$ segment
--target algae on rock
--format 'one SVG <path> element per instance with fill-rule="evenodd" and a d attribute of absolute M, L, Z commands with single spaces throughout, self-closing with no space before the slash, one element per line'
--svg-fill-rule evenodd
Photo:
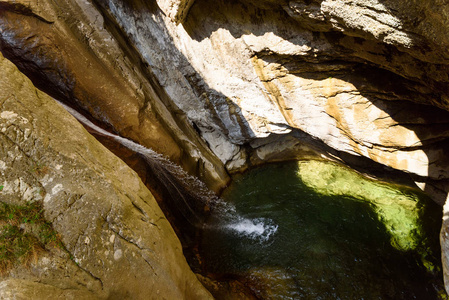
<path fill-rule="evenodd" d="M 423 228 L 422 217 L 426 208 L 419 199 L 426 196 L 422 194 L 420 195 L 415 191 L 407 187 L 400 187 L 367 178 L 358 173 L 343 166 L 333 163 L 315 160 L 308 161 L 299 161 L 297 175 L 305 184 L 320 194 L 332 196 L 346 196 L 355 201 L 361 201 L 368 202 L 376 213 L 379 220 L 385 227 L 391 238 L 391 245 L 398 250 L 403 251 L 407 251 L 414 250 L 421 254 L 424 263 L 429 270 L 433 269 L 432 264 L 425 259 L 427 248 L 422 246 L 422 241 L 426 241 L 428 232 Z"/>

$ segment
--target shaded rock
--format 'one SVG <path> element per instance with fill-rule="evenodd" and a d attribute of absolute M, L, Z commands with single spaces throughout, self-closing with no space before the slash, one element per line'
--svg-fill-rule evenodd
<path fill-rule="evenodd" d="M 442 59 L 447 62 L 448 57 L 442 47 L 447 46 L 449 41 L 444 33 L 445 28 L 449 25 L 447 16 L 441 11 L 448 10 L 445 1 L 430 2 L 426 1 L 388 1 L 366 0 L 349 1 L 341 0 L 327 0 L 323 1 L 290 1 L 283 7 L 292 17 L 313 30 L 328 31 L 333 30 L 340 31 L 349 36 L 355 36 L 397 46 L 401 51 L 410 53 L 421 60 L 439 63 Z M 429 51 L 424 53 L 422 47 Z"/>
<path fill-rule="evenodd" d="M 231 300 L 235 299 L 248 300 L 253 300 L 257 299 L 247 287 L 246 287 L 240 282 L 236 280 L 230 281 L 225 282 L 215 281 L 207 277 L 197 274 L 198 279 L 204 284 L 213 295 L 215 299 L 222 300 Z"/>
<path fill-rule="evenodd" d="M 31 3 L 27 1 L 18 2 L 2 1 L 9 4 L 0 13 L 0 48 L 3 54 L 17 65 L 40 88 L 60 100 L 80 107 L 117 133 L 165 155 L 173 161 L 182 165 L 185 169 L 206 181 L 215 190 L 227 182 L 228 178 L 223 166 L 200 139 L 181 111 L 168 99 L 166 94 L 154 78 L 147 64 L 142 63 L 138 53 L 134 53 L 132 48 L 121 37 L 115 38 L 113 32 L 106 30 L 109 21 L 95 8 L 94 3 L 83 1 L 65 1 L 56 3 L 45 0 Z M 22 13 L 25 6 L 29 13 Z"/>
<path fill-rule="evenodd" d="M 1 201 L 13 204 L 22 204 L 32 201 L 43 202 L 45 217 L 53 224 L 68 252 L 56 249 L 45 254 L 27 270 L 18 266 L 10 272 L 10 279 L 5 278 L 2 283 L 4 296 L 15 292 L 19 289 L 24 296 L 38 296 L 48 292 L 51 296 L 63 292 L 65 296 L 87 297 L 92 294 L 99 298 L 168 299 L 207 299 L 211 296 L 198 281 L 183 257 L 181 244 L 150 193 L 134 172 L 87 133 L 84 128 L 50 97 L 35 88 L 27 78 L 9 61 L 1 57 L 0 66 L 2 71 L 0 104 L 1 174 Z"/>

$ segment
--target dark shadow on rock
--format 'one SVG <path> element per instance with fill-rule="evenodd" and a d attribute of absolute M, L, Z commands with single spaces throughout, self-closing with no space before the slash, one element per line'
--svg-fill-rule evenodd
<path fill-rule="evenodd" d="M 325 53 L 317 58 L 296 58 L 307 63 L 327 63 L 339 60 L 351 63 L 351 69 L 327 72 L 322 74 L 314 72 L 304 73 L 300 75 L 316 79 L 332 76 L 340 78 L 354 84 L 364 96 L 372 101 L 374 105 L 382 102 L 382 108 L 398 122 L 403 122 L 404 126 L 414 131 L 423 142 L 423 150 L 431 157 L 432 147 L 436 145 L 447 153 L 447 138 L 436 139 L 429 139 L 422 127 L 427 125 L 408 124 L 407 115 L 399 108 L 405 103 L 412 105 L 418 111 L 429 111 L 428 115 L 429 123 L 435 123 L 433 115 L 437 110 L 428 106 L 424 106 L 403 101 L 399 106 L 397 100 L 405 100 L 418 97 L 424 101 L 433 95 L 433 91 L 421 86 L 417 89 L 414 83 L 390 72 L 365 66 L 362 59 L 350 56 L 351 51 L 337 47 L 332 50 L 341 54 Z M 260 36 L 275 29 L 277 35 L 287 40 L 292 40 L 299 45 L 307 45 L 311 42 L 307 39 L 295 38 L 295 31 L 302 32 L 314 39 L 325 38 L 330 41 L 334 38 L 336 43 L 343 37 L 341 33 L 333 32 L 324 34 L 308 32 L 294 22 L 287 22 L 288 15 L 280 9 L 273 12 L 256 8 L 233 0 L 226 4 L 222 1 L 218 1 L 212 5 L 206 5 L 205 0 L 197 0 L 191 10 L 188 18 L 184 26 L 192 38 L 198 41 L 202 41 L 218 29 L 227 29 L 235 38 L 249 33 Z M 186 77 L 197 97 L 203 100 L 206 108 L 214 115 L 213 119 L 218 123 L 226 135 L 229 128 L 222 123 L 224 116 L 234 121 L 234 125 L 247 140 L 255 137 L 241 111 L 228 100 L 227 96 L 213 89 L 204 82 L 198 73 Z M 116 38 L 121 39 L 121 45 L 123 50 L 146 76 L 149 81 L 161 97 L 163 102 L 174 115 L 180 119 L 187 118 L 169 98 L 164 89 L 150 69 L 148 63 L 142 58 L 142 54 L 128 43 L 121 28 L 102 10 L 109 30 L 116 33 Z M 41 89 L 57 98 L 73 101 L 70 93 L 73 82 L 59 82 L 68 76 L 45 66 L 32 66 L 35 58 L 31 57 L 22 68 L 27 75 L 34 80 Z M 401 172 L 390 169 L 380 164 L 373 163 L 367 159 L 344 153 L 336 153 L 345 160 L 355 160 L 351 164 L 359 165 L 359 169 L 379 169 L 379 174 L 385 171 L 391 171 L 392 177 Z M 133 0 L 128 2 L 128 9 L 148 14 L 159 14 L 153 1 Z M 324 144 L 298 131 L 298 133 L 331 153 L 337 152 Z M 22 62 L 23 58 L 20 53 L 10 57 L 19 66 Z M 429 164 L 428 174 L 434 174 L 438 172 L 434 164 Z M 220 106 L 229 108 L 226 116 L 220 115 L 224 112 L 215 108 Z M 62 91 L 53 91 L 54 87 L 58 84 L 63 86 L 67 89 Z M 365 87 L 375 83 L 379 86 L 375 90 Z M 228 14 L 239 21 L 234 23 L 229 21 Z M 97 0 L 99 7 L 106 5 L 103 0 Z M 288 26 L 278 28 L 278 24 L 288 23 Z M 444 116 L 447 112 L 438 111 L 438 115 Z M 206 17 L 195 21 L 196 16 Z M 356 76 L 363 76 L 368 77 L 363 80 Z M 392 93 L 396 99 L 388 99 Z M 42 76 L 42 70 L 49 71 Z M 273 22 L 264 22 L 265 18 Z M 5 51 L 4 45 L 0 50 Z M 83 68 L 90 68 L 87 64 Z M 209 9 L 206 13 L 203 8 Z M 378 93 L 379 89 L 385 92 Z M 267 18 L 267 14 L 273 15 Z M 446 122 L 441 123 L 446 126 Z M 203 130 L 197 126 L 198 130 Z"/>
<path fill-rule="evenodd" d="M 420 87 L 425 94 L 434 94 L 427 101 L 440 107 L 449 107 L 444 98 L 449 92 L 449 84 L 443 80 L 447 75 L 447 64 L 442 60 L 431 63 L 415 58 L 421 54 L 429 51 L 427 42 L 421 42 L 425 38 L 415 34 L 410 37 L 415 38 L 420 45 L 414 45 L 412 49 L 406 49 L 400 46 L 385 43 L 368 34 L 353 33 L 354 29 L 346 28 L 343 32 L 332 27 L 329 20 L 319 21 L 305 17 L 303 21 L 298 22 L 287 13 L 280 3 L 275 3 L 271 9 L 263 9 L 264 5 L 257 6 L 247 0 L 216 1 L 212 4 L 206 0 L 196 0 L 183 26 L 193 40 L 201 42 L 218 30 L 226 30 L 236 39 L 241 38 L 245 35 L 252 35 L 260 37 L 267 33 L 272 33 L 295 45 L 315 47 L 318 52 L 311 52 L 307 55 L 293 56 L 296 60 L 312 63 L 324 63 L 334 60 L 370 64 L 389 71 L 409 80 Z M 406 15 L 398 13 L 398 9 L 393 7 L 392 1 L 383 0 L 385 7 L 391 7 L 390 12 L 394 17 L 403 18 L 405 24 L 409 24 L 411 20 L 406 20 Z M 322 0 L 304 2 L 305 8 L 312 6 L 320 7 Z M 259 54 L 272 54 L 271 49 L 262 50 Z M 331 45 L 323 48 L 321 43 L 323 42 Z M 439 49 L 436 44 L 434 49 Z M 345 27 L 344 22 L 340 26 Z M 323 23 L 327 26 L 323 29 Z"/>
<path fill-rule="evenodd" d="M 225 134 L 228 134 L 230 128 L 223 123 L 223 119 L 231 120 L 233 127 L 231 130 L 238 130 L 245 138 L 252 138 L 256 136 L 251 130 L 239 107 L 235 104 L 225 95 L 211 88 L 204 82 L 199 74 L 194 71 L 190 74 L 184 75 L 186 80 L 194 91 L 195 95 L 203 101 L 205 109 L 209 110 L 212 114 L 212 118 Z M 164 94 L 162 99 L 169 110 L 175 113 L 178 118 L 186 118 L 185 114 L 171 101 L 162 86 L 158 81 L 147 61 L 143 58 L 141 53 L 129 42 L 123 40 L 120 44 L 123 51 L 129 55 L 135 61 L 152 85 L 160 94 Z M 157 6 L 155 2 L 152 5 L 146 3 L 149 1 L 137 0 L 132 0 L 125 3 L 125 7 L 132 12 L 138 12 L 145 16 L 149 16 L 153 14 L 164 14 Z M 107 28 L 112 32 L 116 38 L 121 39 L 126 36 L 113 19 L 113 17 L 107 13 L 107 4 L 100 0 L 97 0 L 101 11 L 106 21 Z M 205 130 L 200 125 L 193 123 L 194 130 Z M 228 112 L 223 113 L 222 107 L 229 107 Z M 171 43 L 173 44 L 173 39 L 169 37 Z M 190 64 L 185 59 L 185 65 Z M 180 51 L 179 56 L 184 57 Z M 194 70 L 192 66 L 190 70 Z"/>
<path fill-rule="evenodd" d="M 320 72 L 318 64 L 315 70 L 312 65 L 308 71 L 296 75 L 301 77 L 316 80 L 324 80 L 330 77 L 337 78 L 354 85 L 359 93 L 373 105 L 390 116 L 394 122 L 389 126 L 401 126 L 413 132 L 420 142 L 415 145 L 407 145 L 385 146 L 385 151 L 409 151 L 422 150 L 428 158 L 427 176 L 421 176 L 416 174 L 398 171 L 385 166 L 383 169 L 388 173 L 400 175 L 404 178 L 409 178 L 413 181 L 425 183 L 424 191 L 431 195 L 438 204 L 443 205 L 449 191 L 449 163 L 447 159 L 449 155 L 449 112 L 423 103 L 427 103 L 426 99 L 433 97 L 433 93 L 427 94 L 422 92 L 419 85 L 415 85 L 411 82 L 391 72 L 371 66 L 360 64 L 348 64 L 346 69 L 336 69 L 329 72 Z M 340 153 L 339 156 L 352 165 L 365 165 L 369 170 L 370 160 L 374 167 L 376 163 L 367 158 L 354 156 L 347 153 Z M 287 68 L 289 64 L 284 64 Z"/>

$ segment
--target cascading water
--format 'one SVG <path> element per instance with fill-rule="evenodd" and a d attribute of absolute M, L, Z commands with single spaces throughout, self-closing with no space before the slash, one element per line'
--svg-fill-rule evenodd
<path fill-rule="evenodd" d="M 150 168 L 153 174 L 158 177 L 159 181 L 165 185 L 167 190 L 172 198 L 179 202 L 173 205 L 178 206 L 182 202 L 182 213 L 187 221 L 191 224 L 198 227 L 203 226 L 204 219 L 201 213 L 202 209 L 206 205 L 210 207 L 210 214 L 216 215 L 221 220 L 220 224 L 214 225 L 222 230 L 227 230 L 257 240 L 266 242 L 277 231 L 277 227 L 270 219 L 264 218 L 244 218 L 238 215 L 234 206 L 223 201 L 208 189 L 204 183 L 197 178 L 186 173 L 182 168 L 160 154 L 135 142 L 111 133 L 96 125 L 76 110 L 58 101 L 58 103 L 80 122 L 100 135 L 108 137 L 119 143 L 129 149 L 141 155 Z"/>
<path fill-rule="evenodd" d="M 83 124 L 98 134 L 113 140 L 142 156 L 151 171 L 167 189 L 173 202 L 170 206 L 180 210 L 186 220 L 197 229 L 202 229 L 201 252 L 208 274 L 236 277 L 248 282 L 253 292 L 262 298 L 290 299 L 307 298 L 334 299 L 338 298 L 409 299 L 426 295 L 427 299 L 437 299 L 440 286 L 437 262 L 428 247 L 428 238 L 420 224 L 414 222 L 414 215 L 423 214 L 423 210 L 413 198 L 406 201 L 401 198 L 390 208 L 386 202 L 393 198 L 401 197 L 402 193 L 376 187 L 377 183 L 364 181 L 358 191 L 354 187 L 364 180 L 358 177 L 349 182 L 349 173 L 332 171 L 320 173 L 314 164 L 303 164 L 293 176 L 290 168 L 278 167 L 275 173 L 255 177 L 249 181 L 248 190 L 242 193 L 241 202 L 232 203 L 223 201 L 209 190 L 199 179 L 186 173 L 182 168 L 153 150 L 100 128 L 74 109 L 60 104 Z M 211 208 L 206 223 L 203 209 L 206 205 Z M 415 212 L 405 207 L 397 207 L 406 203 L 419 210 Z M 240 198 L 233 195 L 235 189 L 231 189 L 228 198 Z M 337 178 L 344 178 L 347 182 L 341 183 Z M 296 179 L 297 174 L 301 176 L 301 182 Z M 316 192 L 324 194 L 318 198 Z M 261 190 L 253 189 L 259 185 Z M 350 191 L 352 196 L 345 195 Z"/>
<path fill-rule="evenodd" d="M 216 201 L 216 197 L 205 185 L 205 184 L 195 177 L 188 174 L 179 166 L 155 151 L 130 140 L 111 133 L 94 124 L 83 115 L 74 109 L 60 102 L 57 102 L 61 105 L 73 116 L 80 122 L 100 135 L 108 137 L 119 143 L 134 152 L 139 154 L 145 161 L 154 175 L 158 178 L 161 183 L 165 185 L 172 198 L 178 201 L 177 206 L 183 204 L 181 211 L 187 221 L 196 226 L 203 223 L 203 218 L 200 213 L 202 207 L 212 201 Z"/>
<path fill-rule="evenodd" d="M 238 213 L 234 204 L 226 202 L 220 199 L 219 201 L 216 201 L 209 219 L 213 219 L 216 221 L 206 223 L 203 227 L 204 230 L 226 231 L 228 233 L 247 238 L 263 243 L 268 242 L 273 235 L 277 232 L 278 226 L 269 218 L 256 217 L 252 218 L 243 217 Z"/>

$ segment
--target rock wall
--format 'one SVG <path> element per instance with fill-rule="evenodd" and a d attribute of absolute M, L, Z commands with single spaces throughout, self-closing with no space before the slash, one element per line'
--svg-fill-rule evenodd
<path fill-rule="evenodd" d="M 59 100 L 75 106 L 91 115 L 111 130 L 165 155 L 174 162 L 182 165 L 187 171 L 198 176 L 208 183 L 211 188 L 217 189 L 230 179 L 220 162 L 211 152 L 179 109 L 172 105 L 171 101 L 152 74 L 151 69 L 134 53 L 133 46 L 128 44 L 120 36 L 114 37 L 114 28 L 107 28 L 104 18 L 92 3 L 87 1 L 61 1 L 42 0 L 38 1 L 0 1 L 0 48 L 3 54 L 17 65 L 40 88 Z"/>
<path fill-rule="evenodd" d="M 1 51 L 32 79 L 35 84 L 55 97 L 80 107 L 118 133 L 166 155 L 191 173 L 200 176 L 213 190 L 219 190 L 229 179 L 227 173 L 242 170 L 251 164 L 273 159 L 278 150 L 268 145 L 274 138 L 278 147 L 291 148 L 292 137 L 296 137 L 298 146 L 334 156 L 351 164 L 357 164 L 358 158 L 366 158 L 389 168 L 402 171 L 439 202 L 444 203 L 449 187 L 447 152 L 448 120 L 448 56 L 445 50 L 449 42 L 445 34 L 448 24 L 444 1 L 435 5 L 420 2 L 363 0 L 355 1 L 214 1 L 129 1 L 109 0 L 83 1 L 79 0 L 23 2 L 1 0 Z M 292 152 L 284 158 L 304 155 Z M 281 147 L 280 139 L 286 139 L 286 145 Z"/>
<path fill-rule="evenodd" d="M 74 299 L 210 299 L 210 295 L 200 283 L 190 269 L 183 255 L 180 242 L 151 194 L 134 172 L 90 135 L 84 128 L 53 99 L 35 88 L 32 84 L 11 62 L 0 56 L 0 68 L 2 76 L 0 80 L 0 185 L 4 186 L 0 193 L 1 202 L 19 205 L 35 201 L 43 203 L 44 213 L 60 236 L 66 250 L 58 248 L 46 249 L 29 267 L 17 266 L 10 271 L 9 275 L 0 279 L 0 299 L 28 298 L 39 299 L 57 298 Z"/>
<path fill-rule="evenodd" d="M 449 132 L 449 52 L 449 3 L 445 0 L 430 1 L 416 0 L 312 0 L 304 1 L 244 0 L 218 1 L 196 0 L 156 1 L 134 0 L 102 0 L 24 1 L 0 0 L 0 50 L 31 78 L 37 86 L 57 98 L 83 109 L 118 133 L 166 155 L 191 173 L 200 176 L 215 191 L 227 184 L 228 173 L 240 171 L 251 165 L 277 160 L 322 156 L 343 161 L 368 173 L 380 170 L 380 175 L 391 174 L 396 178 L 405 178 L 420 187 L 441 204 L 445 203 L 449 190 L 448 136 Z M 442 233 L 443 250 L 449 244 Z"/>
<path fill-rule="evenodd" d="M 344 159 L 349 156 L 367 158 L 384 166 L 410 174 L 413 180 L 439 202 L 444 203 L 448 189 L 447 139 L 449 127 L 447 110 L 448 74 L 447 38 L 444 30 L 448 25 L 447 17 L 437 12 L 448 8 L 442 3 L 436 6 L 425 3 L 385 1 L 213 1 L 197 0 L 191 7 L 185 22 L 180 25 L 144 1 L 98 0 L 99 5 L 113 20 L 136 47 L 172 100 L 187 116 L 230 172 L 240 170 L 252 162 L 266 159 L 257 154 L 269 136 L 279 135 L 288 136 L 288 144 L 293 136 L 306 135 L 325 144 L 321 151 Z M 313 148 L 314 142 L 308 144 L 302 139 L 297 142 L 304 147 Z"/>
<path fill-rule="evenodd" d="M 448 46 L 449 8 L 447 1 L 326 0 L 322 1 L 216 1 L 196 0 L 182 24 L 172 15 L 164 15 L 155 7 L 140 1 L 97 0 L 100 8 L 110 16 L 141 54 L 173 101 L 187 116 L 230 172 L 241 170 L 250 164 L 321 154 L 343 160 L 354 166 L 365 164 L 365 171 L 377 163 L 385 171 L 400 170 L 399 177 L 408 177 L 441 204 L 445 203 L 449 189 L 449 164 L 448 160 L 449 106 Z M 448 243 L 442 234 L 443 249 Z M 443 257 L 447 257 L 447 251 L 443 250 Z"/>

